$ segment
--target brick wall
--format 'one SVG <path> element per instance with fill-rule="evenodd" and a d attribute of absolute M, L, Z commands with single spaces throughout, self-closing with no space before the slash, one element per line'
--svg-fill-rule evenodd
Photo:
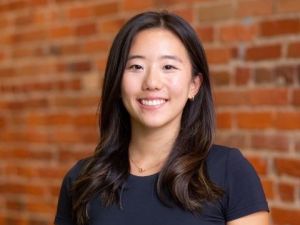
<path fill-rule="evenodd" d="M 9 0 L 0 0 L 0 6 L 0 194 L 0 224 L 9 225 L 52 224 L 61 180 L 68 168 L 78 159 L 92 153 L 98 138 L 97 123 L 97 106 L 108 49 L 115 34 L 124 21 L 133 15 L 144 10 L 165 8 L 180 14 L 190 22 L 197 31 L 207 51 L 214 87 L 218 123 L 217 142 L 223 144 L 239 147 L 256 168 L 262 180 L 272 211 L 272 225 L 300 225 L 300 88 L 300 0 L 294 0 L 159 0 Z"/>

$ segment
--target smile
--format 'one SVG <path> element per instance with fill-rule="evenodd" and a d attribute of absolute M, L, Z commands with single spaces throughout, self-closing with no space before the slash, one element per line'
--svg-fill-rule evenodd
<path fill-rule="evenodd" d="M 166 99 L 150 99 L 152 100 L 148 99 L 140 99 L 139 101 L 142 105 L 149 106 L 158 106 L 164 104 L 166 101 Z"/>

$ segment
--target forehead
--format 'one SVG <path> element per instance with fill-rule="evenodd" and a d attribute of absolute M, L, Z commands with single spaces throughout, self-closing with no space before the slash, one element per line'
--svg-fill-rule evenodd
<path fill-rule="evenodd" d="M 161 52 L 170 53 L 176 53 L 184 56 L 187 55 L 187 51 L 185 47 L 179 38 L 179 37 L 169 30 L 164 28 L 152 28 L 144 30 L 143 30 L 137 33 L 132 42 L 130 49 L 130 53 L 140 52 L 157 53 L 163 53 Z"/>

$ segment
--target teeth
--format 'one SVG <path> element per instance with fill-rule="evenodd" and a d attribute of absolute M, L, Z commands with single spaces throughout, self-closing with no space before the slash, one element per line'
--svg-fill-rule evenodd
<path fill-rule="evenodd" d="M 146 100 L 142 99 L 141 102 L 143 105 L 154 106 L 159 105 L 164 103 L 166 101 L 163 99 L 147 100 Z"/>

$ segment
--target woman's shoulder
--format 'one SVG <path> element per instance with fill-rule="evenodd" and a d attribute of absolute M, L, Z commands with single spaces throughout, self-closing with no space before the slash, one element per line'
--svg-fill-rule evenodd
<path fill-rule="evenodd" d="M 209 151 L 207 159 L 208 162 L 213 161 L 214 164 L 218 162 L 220 163 L 224 162 L 225 164 L 228 159 L 229 158 L 233 158 L 234 160 L 238 160 L 239 158 L 243 158 L 243 156 L 239 149 L 221 145 L 215 145 L 217 144 L 213 145 L 212 146 Z"/>
<path fill-rule="evenodd" d="M 241 174 L 249 170 L 253 170 L 252 165 L 248 161 L 243 155 L 239 149 L 220 145 L 214 145 L 210 148 L 206 163 L 207 165 L 207 170 L 208 174 L 211 178 L 213 180 L 217 183 L 223 186 L 227 182 L 229 178 L 231 173 L 237 170 L 240 170 Z"/>
<path fill-rule="evenodd" d="M 77 180 L 75 179 L 79 176 L 80 172 L 85 164 L 89 161 L 91 157 L 86 157 L 88 158 L 84 158 L 76 161 L 70 168 L 67 172 L 65 176 L 65 179 L 67 179 L 71 181 Z"/>

